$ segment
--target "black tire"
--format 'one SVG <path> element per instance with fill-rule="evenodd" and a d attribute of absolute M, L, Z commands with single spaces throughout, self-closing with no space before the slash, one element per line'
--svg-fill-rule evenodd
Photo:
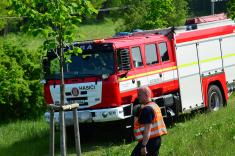
<path fill-rule="evenodd" d="M 219 87 L 215 85 L 210 85 L 208 91 L 208 111 L 210 112 L 214 111 L 218 111 L 222 106 L 223 108 L 224 102 L 223 97 L 221 91 Z"/>

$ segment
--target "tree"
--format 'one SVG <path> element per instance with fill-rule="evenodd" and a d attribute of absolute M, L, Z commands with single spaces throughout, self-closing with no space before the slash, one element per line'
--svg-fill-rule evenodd
<path fill-rule="evenodd" d="M 26 16 L 23 30 L 32 32 L 36 35 L 41 34 L 45 37 L 45 41 L 43 45 L 44 50 L 53 50 L 56 54 L 60 62 L 60 105 L 63 106 L 65 97 L 64 78 L 64 71 L 63 67 L 65 60 L 70 61 L 68 59 L 70 54 L 73 53 L 77 54 L 81 52 L 81 49 L 72 46 L 72 42 L 74 41 L 75 35 L 73 34 L 73 30 L 78 27 L 77 24 L 80 23 L 85 16 L 96 12 L 90 1 L 86 0 L 39 0 L 11 0 L 11 5 L 13 9 L 13 13 L 15 13 L 21 16 Z M 64 112 L 60 110 L 60 118 L 61 140 L 61 154 L 66 155 L 65 137 L 65 133 Z M 68 52 L 64 53 L 63 48 L 69 44 L 74 51 L 69 50 Z"/>
<path fill-rule="evenodd" d="M 5 38 L 3 43 L 0 44 L 0 104 L 0 108 L 1 120 L 18 119 L 35 118 L 41 115 L 45 111 L 45 107 L 43 103 L 42 89 L 39 82 L 41 69 L 39 64 L 42 53 L 39 53 L 33 50 L 29 50 L 23 49 L 24 47 L 22 41 L 18 41 L 18 45 L 11 41 Z"/>
<path fill-rule="evenodd" d="M 228 10 L 227 8 L 228 12 L 229 17 L 232 17 L 230 18 L 235 19 L 235 0 L 230 0 L 228 3 Z"/>
<path fill-rule="evenodd" d="M 173 0 L 173 4 L 174 8 L 173 13 L 172 12 L 168 20 L 169 22 L 169 26 L 174 26 L 172 25 L 177 26 L 184 25 L 185 23 L 186 18 L 187 20 L 188 14 L 188 2 L 185 0 Z"/>
<path fill-rule="evenodd" d="M 185 0 L 141 0 L 143 1 L 138 0 L 140 1 L 135 1 L 135 3 L 132 1 L 125 2 L 127 6 L 128 4 L 128 9 L 126 9 L 126 13 L 124 13 L 124 27 L 120 28 L 123 30 L 127 30 L 130 31 L 137 28 L 146 29 L 160 28 L 165 27 L 172 26 L 176 26 L 184 24 L 187 14 L 187 1 Z"/>
<path fill-rule="evenodd" d="M 2 0 L 1 2 L 0 0 L 0 16 L 2 16 L 2 19 L 0 21 L 0 30 L 3 29 L 6 23 L 6 19 L 3 17 L 7 16 L 7 11 L 6 6 L 7 8 L 8 2 L 6 0 Z"/>

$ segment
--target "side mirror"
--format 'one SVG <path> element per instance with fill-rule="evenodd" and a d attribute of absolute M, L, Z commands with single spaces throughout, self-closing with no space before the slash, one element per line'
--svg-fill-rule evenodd
<path fill-rule="evenodd" d="M 121 69 L 124 70 L 129 71 L 131 69 L 130 62 L 130 55 L 128 49 L 124 49 L 120 50 L 120 57 Z"/>

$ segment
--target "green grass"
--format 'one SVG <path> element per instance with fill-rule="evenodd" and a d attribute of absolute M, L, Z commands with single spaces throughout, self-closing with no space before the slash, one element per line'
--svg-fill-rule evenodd
<path fill-rule="evenodd" d="M 48 124 L 43 120 L 41 119 L 37 121 L 19 121 L 6 124 L 1 124 L 0 129 L 0 155 L 2 156 L 6 155 L 11 156 L 20 155 L 24 156 L 41 155 L 48 155 L 49 140 L 48 135 L 49 137 L 49 129 Z"/>
<path fill-rule="evenodd" d="M 216 156 L 229 155 L 227 156 L 235 155 L 235 117 L 234 113 L 235 109 L 235 98 L 234 94 L 230 99 L 227 107 L 224 108 L 217 112 L 206 114 L 202 114 L 198 115 L 194 118 L 188 122 L 176 124 L 172 129 L 169 129 L 169 133 L 164 139 L 163 145 L 161 151 L 161 155 L 194 155 L 201 156 L 218 155 Z"/>
<path fill-rule="evenodd" d="M 6 36 L 2 37 L 0 37 L 0 45 L 4 42 L 11 43 L 9 44 L 16 45 L 20 45 L 25 48 L 28 49 L 35 51 L 38 50 L 39 47 L 43 45 L 43 38 L 39 36 L 38 37 L 34 37 L 28 34 L 24 34 L 20 33 L 17 34 L 11 33 Z"/>
<path fill-rule="evenodd" d="M 90 24 L 84 24 L 78 27 L 78 29 L 75 33 L 76 39 L 76 41 L 89 40 L 96 39 L 107 38 L 111 37 L 115 34 L 116 30 L 117 27 L 122 24 L 122 20 L 112 21 L 112 19 L 108 18 L 107 18 L 102 21 L 96 23 Z M 43 45 L 44 38 L 40 37 L 41 36 L 33 37 L 32 35 L 28 34 L 19 33 L 17 34 L 11 33 L 4 37 L 0 37 L 0 45 L 4 42 L 13 43 L 17 45 L 21 45 L 25 47 L 27 49 L 36 50 Z"/>
<path fill-rule="evenodd" d="M 116 28 L 120 26 L 122 24 L 122 20 L 112 21 L 111 19 L 107 18 L 103 20 L 105 21 L 98 22 L 98 23 L 83 25 L 82 24 L 80 28 L 79 26 L 79 31 L 76 32 L 77 38 L 77 40 L 81 41 L 82 40 L 87 40 L 96 39 L 107 38 L 111 37 L 115 34 L 116 30 Z"/>
<path fill-rule="evenodd" d="M 227 107 L 223 108 L 219 112 L 197 114 L 189 119 L 188 118 L 183 121 L 176 123 L 172 128 L 168 128 L 169 134 L 163 137 L 160 152 L 160 156 L 209 156 L 213 155 L 218 156 L 230 156 L 235 155 L 235 117 L 234 113 L 235 107 L 235 93 L 230 99 Z M 48 155 L 49 147 L 49 125 L 42 119 L 35 121 L 20 121 L 0 124 L 0 155 L 16 156 L 41 156 Z M 116 138 L 114 131 L 105 132 L 98 132 L 93 134 L 89 138 L 82 141 L 82 152 L 83 156 L 123 156 L 130 155 L 137 142 L 125 143 L 118 135 Z M 75 156 L 74 143 L 73 145 L 69 139 L 68 144 L 68 155 Z M 56 137 L 56 155 L 60 155 L 59 144 L 59 135 L 57 132 Z"/>
<path fill-rule="evenodd" d="M 187 116 L 185 119 L 185 122 L 176 123 L 173 127 L 168 129 L 169 135 L 163 136 L 161 149 L 159 154 L 162 156 L 212 156 L 210 155 L 220 156 L 224 155 L 229 156 L 235 155 L 235 94 L 229 99 L 228 106 L 224 108 L 217 112 L 209 113 L 197 114 L 189 120 Z M 124 144 L 119 146 L 113 145 L 101 147 L 95 151 L 83 152 L 84 156 L 100 155 L 111 156 L 119 156 L 130 155 L 132 150 L 137 143 L 134 142 L 130 144 Z"/>

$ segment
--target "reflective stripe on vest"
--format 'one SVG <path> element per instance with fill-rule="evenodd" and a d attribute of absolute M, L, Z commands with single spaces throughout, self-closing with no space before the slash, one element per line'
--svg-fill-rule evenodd
<path fill-rule="evenodd" d="M 154 118 L 152 124 L 150 135 L 150 138 L 154 138 L 162 135 L 167 134 L 167 132 L 165 124 L 163 120 L 163 119 L 160 108 L 159 108 L 157 104 L 153 103 L 151 103 L 146 105 L 143 107 L 151 106 L 153 108 L 154 112 Z M 143 139 L 144 125 L 139 124 L 138 120 L 136 118 L 134 125 L 134 133 L 136 140 L 141 141 Z"/>
<path fill-rule="evenodd" d="M 153 136 L 153 135 L 157 137 L 157 136 L 161 136 L 162 135 L 167 134 L 167 132 L 166 128 L 161 128 L 159 129 L 154 131 L 150 133 L 150 136 Z M 135 136 L 136 139 L 138 140 L 142 140 L 143 139 L 143 135 L 142 134 L 140 135 Z M 152 137 L 150 137 L 150 138 L 151 138 Z"/>

